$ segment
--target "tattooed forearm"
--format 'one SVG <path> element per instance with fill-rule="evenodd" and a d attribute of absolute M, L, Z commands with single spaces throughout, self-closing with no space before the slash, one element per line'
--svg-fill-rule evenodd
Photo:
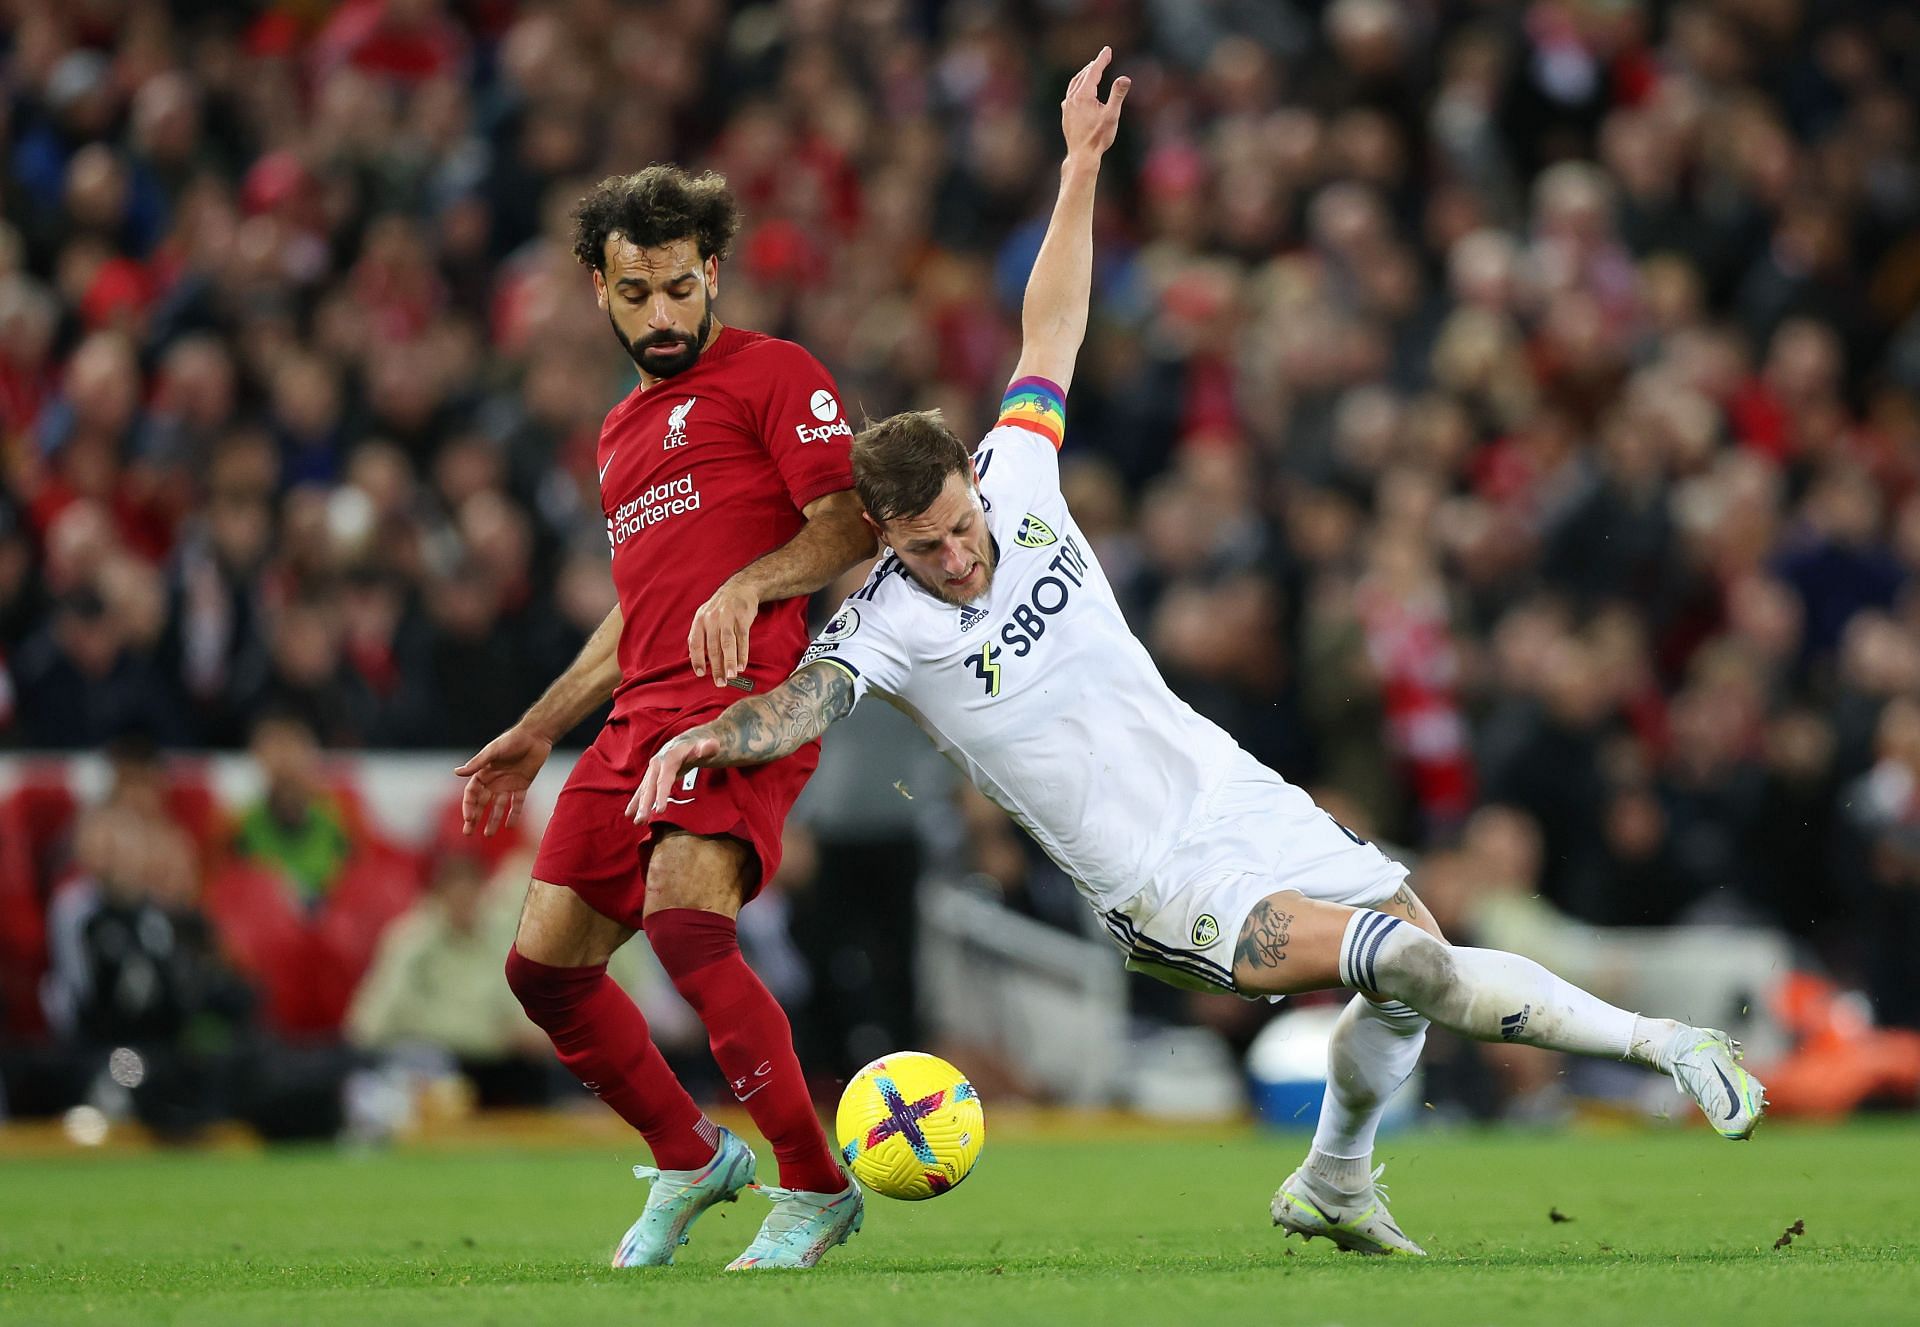
<path fill-rule="evenodd" d="M 1405 913 L 1407 917 L 1417 923 L 1419 919 L 1417 901 L 1411 889 L 1403 883 L 1385 906 Z"/>
<path fill-rule="evenodd" d="M 729 707 L 719 718 L 687 735 L 712 737 L 720 743 L 720 753 L 705 764 L 732 766 L 764 763 L 784 757 L 825 732 L 826 728 L 849 712 L 853 703 L 853 683 L 844 670 L 827 664 L 815 664 L 799 671 L 766 696 L 743 700 Z"/>
<path fill-rule="evenodd" d="M 1286 949 L 1290 942 L 1290 928 L 1295 916 L 1276 907 L 1268 900 L 1261 900 L 1254 908 L 1243 925 L 1235 953 L 1235 967 L 1253 969 L 1278 967 L 1286 958 Z"/>

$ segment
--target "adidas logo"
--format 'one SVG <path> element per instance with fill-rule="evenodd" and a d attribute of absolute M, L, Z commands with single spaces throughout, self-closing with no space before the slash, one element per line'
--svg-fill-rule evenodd
<path fill-rule="evenodd" d="M 1501 1040 L 1506 1041 L 1513 1041 L 1525 1030 L 1531 1011 L 1531 1004 L 1523 1006 L 1521 1011 L 1505 1016 L 1501 1020 Z"/>
<path fill-rule="evenodd" d="M 989 614 L 984 610 L 964 605 L 959 608 L 960 629 L 963 633 L 970 630 L 986 618 Z"/>

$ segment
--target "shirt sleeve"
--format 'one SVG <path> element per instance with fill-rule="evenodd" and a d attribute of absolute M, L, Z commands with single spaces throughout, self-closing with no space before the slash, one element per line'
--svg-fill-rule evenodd
<path fill-rule="evenodd" d="M 910 655 L 903 640 L 892 630 L 883 611 L 870 601 L 855 602 L 851 598 L 818 634 L 802 656 L 796 669 L 823 662 L 843 671 L 852 679 L 856 704 L 872 688 L 894 696 L 901 693 L 910 672 Z M 877 579 L 892 574 L 885 559 L 874 574 Z"/>
<path fill-rule="evenodd" d="M 852 488 L 851 460 L 852 428 L 843 410 L 837 387 L 825 367 L 803 348 L 790 342 L 774 341 L 762 350 L 762 389 L 756 399 L 762 441 L 777 466 L 795 506 L 802 509 L 821 496 Z"/>

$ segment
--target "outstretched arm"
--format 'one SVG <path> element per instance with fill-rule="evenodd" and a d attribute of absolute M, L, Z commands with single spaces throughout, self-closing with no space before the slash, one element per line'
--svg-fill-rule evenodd
<path fill-rule="evenodd" d="M 1130 87 L 1130 78 L 1116 77 L 1106 103 L 1099 99 L 1099 84 L 1112 56 L 1111 48 L 1106 47 L 1072 79 L 1062 104 L 1062 125 L 1067 147 L 1060 188 L 1052 216 L 1027 284 L 1022 315 L 1023 349 L 1013 380 L 1034 376 L 1050 380 L 1065 393 L 1086 331 L 1091 290 L 1093 209 L 1100 159 L 1114 141 L 1122 105 Z"/>
<path fill-rule="evenodd" d="M 713 721 L 686 731 L 665 745 L 652 759 L 628 808 L 628 815 L 638 824 L 664 811 L 683 774 L 690 769 L 767 763 L 785 757 L 815 738 L 851 710 L 854 702 L 853 680 L 843 668 L 819 661 L 803 668 L 766 695 L 737 701 Z"/>
<path fill-rule="evenodd" d="M 467 780 L 462 797 L 463 832 L 470 834 L 478 827 L 488 836 L 515 822 L 528 789 L 558 740 L 607 700 L 622 678 L 617 649 L 623 625 L 622 610 L 616 605 L 589 639 L 576 658 L 517 723 L 453 772 Z"/>

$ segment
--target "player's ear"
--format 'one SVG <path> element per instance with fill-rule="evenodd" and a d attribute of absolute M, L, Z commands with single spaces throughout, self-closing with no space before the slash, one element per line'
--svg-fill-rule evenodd
<path fill-rule="evenodd" d="M 884 529 L 881 524 L 875 521 L 870 514 L 863 509 L 861 513 L 861 519 L 873 534 L 879 544 L 891 548 Z"/>
<path fill-rule="evenodd" d="M 717 255 L 708 255 L 704 261 L 704 273 L 709 301 L 716 299 L 719 292 L 719 259 Z"/>
<path fill-rule="evenodd" d="M 608 288 L 603 272 L 597 268 L 592 270 L 592 277 L 598 308 L 604 312 L 608 310 Z"/>

